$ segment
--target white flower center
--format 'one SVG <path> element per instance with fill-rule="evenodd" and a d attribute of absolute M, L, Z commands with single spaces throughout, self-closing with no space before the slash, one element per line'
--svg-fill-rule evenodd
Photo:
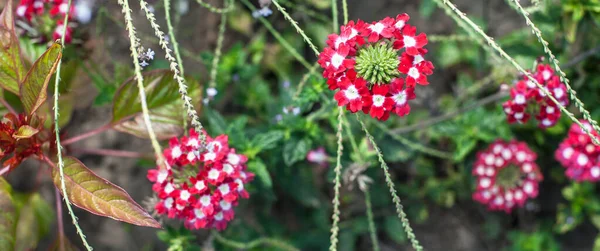
<path fill-rule="evenodd" d="M 549 79 L 550 79 L 551 75 L 551 72 L 546 70 L 542 72 L 543 79 L 546 81 Z"/>
<path fill-rule="evenodd" d="M 218 179 L 219 175 L 219 171 L 215 169 L 211 169 L 208 174 L 208 178 L 214 180 Z"/>
<path fill-rule="evenodd" d="M 224 216 L 223 218 L 223 214 L 224 213 L 220 212 L 216 214 L 215 213 L 214 218 L 215 220 L 219 221 L 223 220 Z"/>
<path fill-rule="evenodd" d="M 524 192 L 528 194 L 530 194 L 534 192 L 534 188 L 532 184 L 528 182 L 528 183 L 525 184 L 523 188 Z"/>
<path fill-rule="evenodd" d="M 236 179 L 235 181 L 237 185 L 237 191 L 242 191 L 244 189 L 244 185 L 242 181 L 240 179 Z"/>
<path fill-rule="evenodd" d="M 403 28 L 405 25 L 406 24 L 404 20 L 400 20 L 396 22 L 394 26 L 395 26 L 395 28 L 399 29 L 399 30 Z"/>
<path fill-rule="evenodd" d="M 209 195 L 205 195 L 200 198 L 200 201 L 203 206 L 207 206 L 210 205 L 211 201 L 211 197 Z"/>
<path fill-rule="evenodd" d="M 179 158 L 182 154 L 181 148 L 179 146 L 175 146 L 171 151 L 171 154 L 173 158 Z"/>
<path fill-rule="evenodd" d="M 411 78 L 417 79 L 420 75 L 420 74 L 417 68 L 415 67 L 411 67 L 408 72 L 408 76 L 413 77 Z"/>
<path fill-rule="evenodd" d="M 564 94 L 564 93 L 563 89 L 559 88 L 555 88 L 554 91 L 555 96 L 560 99 Z"/>
<path fill-rule="evenodd" d="M 407 100 L 407 96 L 405 92 L 406 91 L 402 91 L 396 94 L 392 97 L 396 104 L 401 106 L 405 104 L 406 104 Z"/>
<path fill-rule="evenodd" d="M 588 155 L 583 154 L 579 154 L 578 158 L 577 159 L 577 163 L 581 166 L 583 166 L 587 164 L 589 160 L 587 156 Z"/>
<path fill-rule="evenodd" d="M 501 153 L 503 158 L 507 160 L 511 159 L 512 157 L 512 152 L 510 150 L 506 149 L 503 149 Z"/>
<path fill-rule="evenodd" d="M 203 210 L 198 209 L 194 209 L 194 213 L 196 218 L 198 219 L 202 219 L 206 217 L 206 215 L 201 211 Z"/>
<path fill-rule="evenodd" d="M 188 200 L 190 198 L 190 194 L 187 190 L 183 190 L 180 194 L 180 198 L 183 200 Z"/>
<path fill-rule="evenodd" d="M 488 178 L 482 178 L 480 181 L 480 186 L 484 188 L 488 188 L 491 184 L 491 180 Z"/>
<path fill-rule="evenodd" d="M 536 86 L 534 82 L 530 80 L 527 80 L 527 86 L 530 88 L 535 88 Z"/>
<path fill-rule="evenodd" d="M 340 67 L 343 62 L 345 58 L 345 57 L 337 53 L 334 53 L 331 59 L 331 63 L 336 69 Z"/>
<path fill-rule="evenodd" d="M 495 204 L 498 205 L 502 205 L 504 203 L 504 199 L 502 197 L 498 196 L 497 196 L 494 201 Z"/>
<path fill-rule="evenodd" d="M 517 94 L 515 97 L 515 103 L 518 104 L 525 104 L 526 100 L 524 95 L 520 94 Z"/>
<path fill-rule="evenodd" d="M 481 175 L 480 176 L 484 174 L 485 172 L 485 168 L 482 166 L 477 166 L 475 170 L 476 170 L 477 175 Z"/>
<path fill-rule="evenodd" d="M 484 160 L 486 165 L 492 165 L 494 162 L 494 156 L 490 154 L 491 155 L 487 155 Z"/>
<path fill-rule="evenodd" d="M 547 119 L 543 119 L 542 121 L 542 124 L 545 126 L 551 126 L 553 122 L 550 120 L 546 118 Z"/>
<path fill-rule="evenodd" d="M 567 148 L 565 148 L 562 153 L 562 156 L 567 159 L 570 159 L 574 152 L 573 148 L 569 147 Z"/>
<path fill-rule="evenodd" d="M 59 12 L 62 13 L 66 13 L 68 9 L 68 5 L 67 3 L 63 3 L 59 5 Z"/>
<path fill-rule="evenodd" d="M 373 105 L 377 107 L 379 107 L 383 106 L 385 99 L 385 97 L 381 95 L 373 95 Z"/>
<path fill-rule="evenodd" d="M 515 119 L 520 120 L 524 117 L 524 113 L 515 113 L 514 115 Z"/>
<path fill-rule="evenodd" d="M 26 8 L 28 7 L 24 6 L 19 6 L 16 10 L 17 15 L 22 17 L 23 16 L 24 16 L 26 12 Z"/>
<path fill-rule="evenodd" d="M 491 167 L 487 167 L 485 171 L 487 176 L 493 176 L 495 173 L 495 169 Z"/>
<path fill-rule="evenodd" d="M 197 148 L 199 145 L 199 143 L 197 139 L 193 138 L 191 139 L 189 139 L 187 143 L 187 146 L 191 146 L 195 148 Z"/>
<path fill-rule="evenodd" d="M 529 163 L 525 163 L 522 168 L 523 168 L 523 171 L 527 173 L 531 172 L 533 168 L 531 164 Z"/>
<path fill-rule="evenodd" d="M 522 194 L 521 190 L 518 190 L 514 193 L 516 194 L 514 195 L 517 200 L 521 200 L 523 197 L 523 192 Z"/>
<path fill-rule="evenodd" d="M 194 160 L 196 156 L 195 155 L 193 152 L 189 152 L 187 155 L 187 160 L 191 162 L 192 161 Z"/>
<path fill-rule="evenodd" d="M 210 161 L 212 161 L 216 159 L 216 153 L 212 152 L 208 152 L 204 154 L 205 160 Z"/>
<path fill-rule="evenodd" d="M 206 186 L 204 182 L 205 181 L 200 181 L 202 180 L 198 181 L 195 184 L 195 188 L 198 190 L 204 190 L 202 189 L 206 188 Z"/>
<path fill-rule="evenodd" d="M 495 166 L 499 167 L 503 165 L 504 165 L 505 162 L 504 159 L 500 158 L 496 158 L 495 161 Z"/>
<path fill-rule="evenodd" d="M 231 209 L 232 206 L 231 203 L 223 200 L 224 201 L 220 201 L 220 205 L 222 210 L 227 210 Z"/>
<path fill-rule="evenodd" d="M 234 170 L 233 166 L 232 166 L 229 164 L 224 164 L 223 167 L 223 171 L 228 174 L 230 174 L 234 172 Z"/>
<path fill-rule="evenodd" d="M 377 22 L 379 23 L 373 24 L 375 25 L 370 25 L 369 28 L 370 29 L 374 32 L 378 34 L 380 34 L 383 30 L 385 27 L 385 25 L 381 23 Z"/>
<path fill-rule="evenodd" d="M 555 108 L 551 106 L 547 106 L 549 107 L 546 107 L 546 112 L 549 114 L 551 114 L 555 112 Z"/>
<path fill-rule="evenodd" d="M 229 155 L 228 153 L 227 160 L 228 162 L 233 165 L 238 165 L 241 159 L 240 158 L 237 154 L 230 153 Z"/>
<path fill-rule="evenodd" d="M 228 184 L 223 184 L 218 187 L 218 188 L 220 192 L 224 195 L 228 194 L 230 192 L 230 188 Z"/>
<path fill-rule="evenodd" d="M 165 193 L 169 194 L 175 190 L 174 185 L 173 187 L 172 183 L 169 183 L 165 186 L 164 191 Z"/>
<path fill-rule="evenodd" d="M 424 61 L 424 60 L 423 56 L 419 54 L 419 55 L 414 56 L 413 63 L 413 65 L 416 65 L 423 61 Z"/>
<path fill-rule="evenodd" d="M 344 94 L 348 100 L 354 100 L 360 98 L 360 96 L 356 87 L 351 85 L 345 91 L 344 89 Z"/>
<path fill-rule="evenodd" d="M 505 199 L 508 201 L 512 201 L 513 199 L 513 193 L 509 191 L 508 190 L 505 194 Z"/>
<path fill-rule="evenodd" d="M 519 162 L 521 162 L 525 161 L 526 157 L 526 154 L 524 152 L 520 151 L 518 153 L 517 151 L 516 157 Z"/>
<path fill-rule="evenodd" d="M 600 167 L 596 166 L 595 166 L 591 168 L 590 173 L 592 177 L 596 178 L 600 176 Z"/>
<path fill-rule="evenodd" d="M 403 36 L 403 40 L 405 48 L 406 47 L 414 47 L 416 44 L 416 39 L 415 41 L 414 37 L 408 36 Z"/>
<path fill-rule="evenodd" d="M 168 175 L 168 171 L 164 169 L 161 169 L 158 173 L 157 177 L 157 181 L 158 183 L 162 183 L 167 179 Z"/>
<path fill-rule="evenodd" d="M 164 206 L 168 209 L 172 208 L 174 199 L 170 197 L 164 200 Z"/>

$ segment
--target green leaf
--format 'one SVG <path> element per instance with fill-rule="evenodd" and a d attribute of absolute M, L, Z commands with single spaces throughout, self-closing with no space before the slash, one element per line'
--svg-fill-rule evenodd
<path fill-rule="evenodd" d="M 22 125 L 18 130 L 18 131 L 13 134 L 13 138 L 17 139 L 25 139 L 30 138 L 39 132 L 39 130 L 28 125 Z"/>
<path fill-rule="evenodd" d="M 20 87 L 20 94 L 22 102 L 26 111 L 31 115 L 44 103 L 47 98 L 48 93 L 47 92 L 48 83 L 55 71 L 58 63 L 62 55 L 62 48 L 60 44 L 54 43 L 34 64 L 25 77 Z"/>
<path fill-rule="evenodd" d="M 150 112 L 150 118 L 154 132 L 159 140 L 163 140 L 182 135 L 184 131 L 182 120 L 182 116 L 178 114 L 157 114 L 156 112 Z M 128 133 L 141 138 L 150 138 L 142 115 L 138 114 L 133 119 L 124 121 L 114 126 L 114 129 L 123 132 Z"/>
<path fill-rule="evenodd" d="M 208 119 L 211 130 L 211 134 L 215 135 L 224 134 L 227 127 L 227 124 L 224 119 L 217 111 L 211 109 L 207 109 L 203 112 L 206 114 L 207 119 Z"/>
<path fill-rule="evenodd" d="M 396 217 L 386 217 L 386 219 L 384 223 L 384 229 L 386 234 L 393 240 L 397 243 L 402 244 L 406 242 L 407 238 L 401 223 Z"/>
<path fill-rule="evenodd" d="M 15 242 L 15 228 L 16 211 L 17 213 L 11 194 L 11 188 L 9 184 L 0 176 L 0 250 L 13 250 Z"/>
<path fill-rule="evenodd" d="M 272 181 L 266 166 L 262 160 L 258 158 L 256 158 L 248 163 L 248 168 L 251 172 L 255 173 L 257 177 L 261 180 L 265 186 L 270 187 L 268 188 L 272 187 Z"/>
<path fill-rule="evenodd" d="M 144 85 L 147 105 L 150 110 L 176 102 L 180 97 L 177 84 L 173 78 L 174 74 L 167 70 L 157 70 L 148 72 L 143 75 L 144 79 L 143 83 Z M 122 84 L 115 94 L 113 106 L 113 115 L 112 122 L 116 123 L 126 118 L 142 112 L 139 96 L 139 91 L 136 80 L 134 78 L 130 78 Z"/>
<path fill-rule="evenodd" d="M 265 133 L 256 135 L 252 140 L 252 146 L 257 148 L 261 150 L 258 151 L 274 149 L 276 147 L 278 142 L 284 138 L 284 133 L 281 131 L 272 131 Z"/>
<path fill-rule="evenodd" d="M 19 85 L 23 79 L 26 72 L 20 57 L 20 51 L 18 39 L 15 31 L 12 1 L 7 1 L 7 3 L 4 7 L 4 9 L 0 15 L 0 87 L 19 95 Z"/>
<path fill-rule="evenodd" d="M 51 206 L 45 201 L 41 197 L 38 193 L 34 193 L 34 194 L 22 196 L 22 204 L 19 209 L 19 214 L 16 231 L 16 235 L 15 250 L 35 250 L 39 241 L 49 232 L 50 225 L 54 218 L 54 213 Z"/>
<path fill-rule="evenodd" d="M 303 139 L 296 141 L 292 139 L 287 142 L 284 147 L 283 151 L 283 155 L 284 161 L 287 166 L 290 166 L 299 161 L 304 159 L 309 151 L 310 144 L 307 139 Z"/>
<path fill-rule="evenodd" d="M 91 213 L 102 216 L 136 225 L 157 228 L 161 228 L 160 224 L 132 199 L 126 191 L 121 188 L 98 176 L 77 159 L 73 157 L 64 157 L 64 180 L 66 187 L 68 197 L 74 205 Z M 54 182 L 62 194 L 60 177 L 58 168 L 54 167 L 52 173 Z"/>

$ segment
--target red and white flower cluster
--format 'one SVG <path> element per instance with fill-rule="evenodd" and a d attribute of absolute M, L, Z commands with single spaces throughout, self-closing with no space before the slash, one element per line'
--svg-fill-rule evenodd
<path fill-rule="evenodd" d="M 521 80 L 517 81 L 515 85 L 510 91 L 511 99 L 505 102 L 503 105 L 509 123 L 526 123 L 532 114 L 536 114 L 535 116 L 539 123 L 539 127 L 543 128 L 547 128 L 556 124 L 561 115 L 560 110 L 556 104 L 526 76 L 524 76 Z M 540 64 L 532 75 L 538 83 L 545 87 L 561 105 L 566 106 L 570 103 L 567 95 L 566 86 L 561 82 L 559 77 L 555 75 L 553 69 L 548 65 Z"/>
<path fill-rule="evenodd" d="M 574 123 L 569 130 L 568 135 L 560 144 L 555 153 L 555 157 L 566 169 L 566 176 L 575 181 L 590 181 L 595 182 L 600 180 L 600 146 L 595 145 L 589 136 L 584 132 L 580 126 Z M 581 122 L 595 137 L 600 138 L 598 133 L 594 131 L 587 121 L 582 120 Z"/>
<path fill-rule="evenodd" d="M 538 184 L 543 178 L 538 166 L 535 162 L 537 155 L 523 142 L 514 141 L 506 142 L 498 140 L 493 143 L 485 150 L 477 153 L 477 158 L 472 173 L 477 179 L 477 185 L 476 190 L 473 194 L 473 199 L 487 206 L 489 210 L 502 210 L 508 213 L 515 207 L 522 207 L 527 199 L 536 197 L 538 194 Z"/>
<path fill-rule="evenodd" d="M 327 42 L 328 46 L 320 53 L 318 62 L 324 70 L 323 74 L 331 90 L 338 90 L 335 96 L 339 106 L 345 106 L 353 113 L 360 110 L 380 120 L 387 120 L 392 112 L 400 116 L 406 115 L 411 111 L 408 102 L 416 97 L 414 91 L 416 84 L 428 85 L 427 75 L 433 74 L 434 65 L 429 61 L 425 61 L 424 57 L 427 51 L 424 47 L 427 43 L 426 34 L 422 33 L 416 35 L 416 28 L 406 23 L 410 17 L 406 14 L 400 14 L 395 18 L 387 17 L 377 22 L 367 23 L 360 20 L 356 22 L 352 21 L 340 27 L 341 33 L 329 35 Z M 373 82 L 371 78 L 360 73 L 357 68 L 361 63 L 357 59 L 361 53 L 368 51 L 370 47 L 379 47 L 389 49 L 376 51 L 385 53 L 375 53 L 371 50 L 371 55 L 365 55 L 364 67 L 372 70 L 366 70 L 369 75 L 385 75 L 389 81 Z"/>
<path fill-rule="evenodd" d="M 148 172 L 148 179 L 154 183 L 153 188 L 160 200 L 155 207 L 156 213 L 183 220 L 185 225 L 188 229 L 213 228 L 220 230 L 225 229 L 228 222 L 234 218 L 234 208 L 238 203 L 238 198 L 248 198 L 249 194 L 243 186 L 254 178 L 254 174 L 247 171 L 247 157 L 236 153 L 235 149 L 229 147 L 227 135 L 221 135 L 215 138 L 207 137 L 206 151 L 199 153 L 200 141 L 197 133 L 192 129 L 188 135 L 180 139 L 176 138 L 170 139 L 169 148 L 163 152 L 169 165 L 167 169 L 153 169 Z"/>
<path fill-rule="evenodd" d="M 60 39 L 64 30 L 65 32 L 65 43 L 70 43 L 72 39 L 73 28 L 70 25 L 64 26 L 64 16 L 69 12 L 70 20 L 75 16 L 75 4 L 78 0 L 73 0 L 69 11 L 68 1 L 69 0 L 21 0 L 16 10 L 17 17 L 24 19 L 27 23 L 33 27 L 38 27 L 39 28 L 38 32 L 44 33 L 44 29 L 45 25 L 43 23 L 49 19 L 53 21 L 52 40 Z M 40 37 L 44 41 L 48 41 L 49 38 Z M 44 16 L 48 16 L 50 18 L 45 18 Z"/>

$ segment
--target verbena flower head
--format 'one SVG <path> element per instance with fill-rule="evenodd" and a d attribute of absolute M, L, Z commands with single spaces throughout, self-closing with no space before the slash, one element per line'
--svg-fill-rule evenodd
<path fill-rule="evenodd" d="M 566 138 L 561 143 L 555 153 L 555 157 L 566 169 L 566 176 L 575 181 L 590 181 L 595 182 L 600 180 L 600 147 L 594 144 L 589 136 L 584 132 L 580 126 L 574 123 L 571 127 Z M 587 121 L 582 120 L 581 122 L 594 136 L 599 137 L 598 133 L 594 131 Z"/>
<path fill-rule="evenodd" d="M 88 16 L 92 14 L 84 12 L 92 12 L 89 8 L 86 10 L 79 6 L 77 0 L 73 0 L 69 11 L 68 0 L 21 0 L 16 9 L 16 16 L 24 22 L 19 23 L 22 29 L 18 29 L 40 42 L 44 42 L 53 41 L 62 37 L 63 30 L 65 33 L 65 43 L 70 43 L 72 40 L 74 23 L 70 20 L 81 17 L 77 13 L 77 9 Z M 68 11 L 70 22 L 66 27 L 63 23 L 64 18 Z"/>
<path fill-rule="evenodd" d="M 246 198 L 250 196 L 243 186 L 254 178 L 254 174 L 247 171 L 247 157 L 236 153 L 235 149 L 229 147 L 227 135 L 221 135 L 215 138 L 207 137 L 206 151 L 199 153 L 200 142 L 199 135 L 192 129 L 187 137 L 172 138 L 169 143 L 169 148 L 165 149 L 164 154 L 169 166 L 165 169 L 153 169 L 148 172 L 148 179 L 154 183 L 153 188 L 160 200 L 154 208 L 158 214 L 166 215 L 170 218 L 177 218 L 182 220 L 188 229 L 213 228 L 220 230 L 225 229 L 228 222 L 234 218 L 233 208 L 237 206 L 239 198 Z"/>
<path fill-rule="evenodd" d="M 387 17 L 382 20 L 371 23 L 366 23 L 361 20 L 350 22 L 340 27 L 340 33 L 329 35 L 326 48 L 320 53 L 318 62 L 324 70 L 323 74 L 331 90 L 338 90 L 334 96 L 339 106 L 345 106 L 353 113 L 360 110 L 380 120 L 387 120 L 392 112 L 402 117 L 410 112 L 408 101 L 415 98 L 414 91 L 416 84 L 424 85 L 428 84 L 427 76 L 433 74 L 434 65 L 423 57 L 428 53 L 424 47 L 427 43 L 427 38 L 425 33 L 416 34 L 416 28 L 406 23 L 410 17 L 406 14 L 400 14 L 395 18 Z"/>
<path fill-rule="evenodd" d="M 514 141 L 506 142 L 501 140 L 497 140 L 486 149 L 477 153 L 477 158 L 473 168 L 472 173 L 476 179 L 476 189 L 473 195 L 473 199 L 487 206 L 488 210 L 498 210 L 510 213 L 514 207 L 522 207 L 527 199 L 534 198 L 538 195 L 538 184 L 543 178 L 538 166 L 535 162 L 537 155 L 523 142 Z"/>
<path fill-rule="evenodd" d="M 511 98 L 503 104 L 504 109 L 509 123 L 526 123 L 532 115 L 537 119 L 541 128 L 547 128 L 556 124 L 561 115 L 560 110 L 556 104 L 526 76 L 523 76 L 523 78 L 516 82 L 510 91 Z M 532 75 L 536 81 L 540 83 L 552 96 L 558 100 L 561 105 L 566 106 L 570 103 L 567 96 L 566 87 L 560 80 L 549 65 L 539 64 Z"/>

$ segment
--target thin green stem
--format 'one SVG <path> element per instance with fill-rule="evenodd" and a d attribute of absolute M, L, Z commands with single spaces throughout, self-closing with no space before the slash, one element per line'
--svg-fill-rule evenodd
<path fill-rule="evenodd" d="M 561 111 L 565 114 L 575 123 L 580 126 L 585 133 L 590 137 L 594 144 L 600 145 L 600 141 L 570 112 L 559 102 L 556 99 L 551 93 L 534 78 L 531 73 L 527 71 L 511 57 L 490 37 L 478 26 L 471 20 L 453 4 L 447 0 L 436 0 L 437 4 L 441 1 L 444 3 L 441 7 L 454 13 L 462 20 L 466 23 L 482 37 L 485 39 L 489 47 L 499 53 L 502 57 L 508 61 L 518 70 L 528 78 L 532 82 L 554 103 L 558 106 Z M 578 108 L 584 112 L 584 117 L 592 126 L 594 130 L 598 131 L 598 123 L 585 114 L 590 114 L 582 106 Z"/>
<path fill-rule="evenodd" d="M 540 30 L 534 24 L 529 17 L 529 13 L 525 10 L 517 0 L 510 0 L 516 7 L 518 12 L 522 14 L 522 15 L 526 21 L 526 23 L 531 29 L 533 33 L 537 38 L 542 45 L 546 54 L 549 56 L 549 59 L 552 63 L 561 80 L 565 85 L 570 96 L 570 98 L 575 104 L 575 105 L 583 115 L 583 118 L 590 123 L 592 127 L 596 132 L 600 132 L 600 127 L 598 127 L 598 123 L 592 119 L 590 113 L 585 109 L 582 101 L 578 97 L 577 99 L 576 93 L 572 88 L 569 83 L 569 79 L 567 78 L 566 74 L 561 68 L 559 62 L 548 46 L 550 44 L 546 41 L 545 41 Z M 533 3 L 536 5 L 539 3 Z"/>
<path fill-rule="evenodd" d="M 218 242 L 226 246 L 236 249 L 245 249 L 243 250 L 253 249 L 265 245 L 277 248 L 279 250 L 296 251 L 300 250 L 287 243 L 281 240 L 276 239 L 272 238 L 262 237 L 252 241 L 246 243 L 242 242 L 235 241 L 227 239 L 218 232 L 213 230 L 213 235 Z"/>
<path fill-rule="evenodd" d="M 345 24 L 347 24 L 349 20 L 348 9 L 347 0 L 342 0 L 343 14 L 344 25 Z"/>
<path fill-rule="evenodd" d="M 131 10 L 129 6 L 128 0 L 119 0 L 118 2 L 122 7 L 122 12 L 123 12 L 129 39 L 130 39 L 130 49 L 133 61 L 134 67 L 135 79 L 137 80 L 137 84 L 144 122 L 150 138 L 157 160 L 157 164 L 160 166 L 164 166 L 165 162 L 162 153 L 161 147 L 158 141 L 150 120 L 149 111 L 146 100 L 146 96 L 141 69 L 139 62 L 139 56 L 137 51 L 139 47 L 139 40 L 136 36 L 135 30 L 131 16 Z M 146 6 L 142 0 L 140 3 L 143 9 Z"/>
<path fill-rule="evenodd" d="M 165 57 L 169 62 L 170 69 L 174 73 L 176 82 L 177 82 L 183 105 L 186 110 L 188 116 L 191 120 L 191 124 L 200 135 L 199 137 L 202 149 L 206 142 L 206 134 L 202 133 L 203 128 L 196 111 L 192 103 L 192 100 L 187 91 L 188 87 L 182 72 L 183 67 L 179 57 L 179 59 L 174 58 L 171 54 L 171 50 L 168 45 L 170 44 L 165 38 L 165 34 L 160 30 L 160 26 L 156 22 L 155 15 L 148 8 L 148 4 L 145 0 L 140 0 L 140 7 L 144 12 L 154 31 L 155 36 L 159 39 L 159 44 L 165 53 Z M 169 0 L 164 0 L 165 4 L 166 18 L 170 20 L 169 9 L 170 9 Z M 169 32 L 174 34 L 171 39 L 175 48 L 178 47 L 175 38 L 172 25 Z M 126 20 L 127 26 L 129 26 L 132 20 Z M 133 41 L 137 43 L 138 39 L 134 37 Z M 132 54 L 137 56 L 137 52 L 133 52 Z M 133 37 L 135 35 L 135 30 L 133 30 Z M 137 57 L 133 60 L 137 62 Z M 130 26 L 133 29 L 133 25 Z"/>
<path fill-rule="evenodd" d="M 234 5 L 232 4 L 230 4 L 222 8 L 219 8 L 212 5 L 201 0 L 196 0 L 201 6 L 207 9 L 211 12 L 216 13 L 220 13 L 220 14 L 229 12 L 233 10 Z"/>
<path fill-rule="evenodd" d="M 258 17 L 259 21 L 262 22 L 265 27 L 286 50 L 299 62 L 305 67 L 310 70 L 312 66 L 308 61 L 297 52 L 292 45 L 287 42 L 279 32 L 272 26 L 268 20 L 262 17 Z M 242 3 L 248 7 L 251 11 L 255 11 L 257 9 L 247 0 L 241 0 Z"/>
<path fill-rule="evenodd" d="M 453 157 L 452 153 L 445 152 L 430 148 L 416 142 L 413 142 L 397 134 L 392 133 L 386 126 L 381 123 L 373 123 L 388 135 L 394 139 L 414 150 L 419 151 L 432 156 L 444 159 L 452 159 Z"/>
<path fill-rule="evenodd" d="M 401 199 L 397 196 L 394 183 L 393 183 L 389 168 L 384 160 L 383 155 L 375 140 L 368 130 L 365 124 L 357 113 L 356 117 L 371 144 L 377 153 L 378 159 L 384 172 L 386 182 L 395 205 L 397 214 L 410 241 L 412 246 L 415 250 L 420 251 L 424 249 L 419 243 L 410 225 L 409 221 L 401 203 Z"/>
<path fill-rule="evenodd" d="M 164 3 L 165 17 L 169 36 L 171 41 L 178 66 L 179 71 L 183 76 L 184 74 L 184 69 L 180 52 L 179 51 L 179 46 L 176 38 L 174 29 L 171 21 L 170 14 L 170 0 L 164 0 L 163 3 Z"/>
<path fill-rule="evenodd" d="M 212 63 L 211 71 L 210 74 L 209 87 L 214 88 L 216 87 L 216 82 L 219 60 L 220 62 L 222 47 L 224 38 L 225 28 L 226 30 L 227 15 L 225 14 L 221 14 L 221 22 L 219 26 L 219 28 L 217 42 Z M 229 5 L 233 4 L 230 0 Z"/>
<path fill-rule="evenodd" d="M 336 135 L 337 139 L 337 152 L 336 165 L 334 170 L 335 174 L 334 185 L 334 198 L 332 202 L 333 206 L 332 223 L 330 241 L 331 241 L 329 249 L 331 251 L 336 251 L 337 249 L 339 226 L 338 226 L 340 219 L 340 201 L 339 197 L 341 185 L 341 171 L 342 167 L 341 162 L 341 158 L 343 150 L 342 137 L 343 129 L 344 107 L 338 107 L 338 114 L 337 118 L 338 122 Z"/>
<path fill-rule="evenodd" d="M 346 117 L 343 117 L 343 123 L 345 128 L 346 136 L 348 137 L 354 152 L 358 155 L 356 156 L 360 159 L 358 161 L 362 163 L 365 163 L 362 152 L 359 149 L 358 145 L 354 136 L 351 130 L 351 127 Z"/>
<path fill-rule="evenodd" d="M 57 163 L 59 171 L 60 181 L 60 187 L 67 209 L 78 234 L 84 246 L 88 251 L 94 249 L 88 244 L 86 237 L 78 223 L 77 218 L 73 211 L 70 200 L 69 200 L 65 182 L 64 167 L 64 162 L 62 158 L 62 146 L 60 142 L 60 129 L 58 121 L 59 121 L 59 96 L 60 94 L 59 89 L 62 60 L 62 56 L 59 60 L 56 71 L 55 79 L 53 107 L 54 113 L 54 126 L 57 154 Z M 64 40 L 65 42 L 66 33 L 69 17 L 69 12 L 67 12 L 64 17 L 63 22 L 64 27 L 61 36 L 61 50 L 63 50 L 65 46 Z M 71 9 L 72 0 L 68 0 L 67 10 Z"/>
<path fill-rule="evenodd" d="M 333 31 L 336 33 L 340 32 L 339 31 L 339 23 L 338 19 L 339 19 L 338 11 L 337 0 L 331 0 L 332 19 Z"/>
<path fill-rule="evenodd" d="M 316 71 L 317 69 L 320 65 L 318 63 L 314 63 L 309 69 L 309 72 L 305 74 L 304 74 L 299 83 L 295 92 L 292 100 L 295 101 L 299 98 L 300 94 L 301 94 L 304 87 L 310 77 L 311 76 L 316 75 Z"/>
<path fill-rule="evenodd" d="M 377 237 L 377 233 L 375 224 L 374 219 L 372 208 L 370 195 L 369 188 L 367 187 L 363 190 L 365 197 L 366 210 L 367 218 L 369 226 L 370 237 L 372 242 L 373 250 L 374 251 L 378 251 L 380 250 L 378 241 Z"/>
<path fill-rule="evenodd" d="M 319 51 L 315 45 L 313 44 L 311 40 L 300 27 L 299 27 L 297 22 L 291 18 L 291 17 L 286 11 L 276 0 L 272 0 L 272 2 L 277 8 L 284 16 L 285 19 L 289 21 L 296 30 L 303 38 L 304 40 L 309 46 L 317 56 L 318 56 L 320 52 Z"/>
<path fill-rule="evenodd" d="M 439 42 L 458 41 L 472 41 L 476 42 L 477 40 L 472 37 L 464 35 L 453 34 L 449 35 L 439 35 L 434 34 L 430 35 L 427 35 L 427 38 L 428 42 Z"/>

